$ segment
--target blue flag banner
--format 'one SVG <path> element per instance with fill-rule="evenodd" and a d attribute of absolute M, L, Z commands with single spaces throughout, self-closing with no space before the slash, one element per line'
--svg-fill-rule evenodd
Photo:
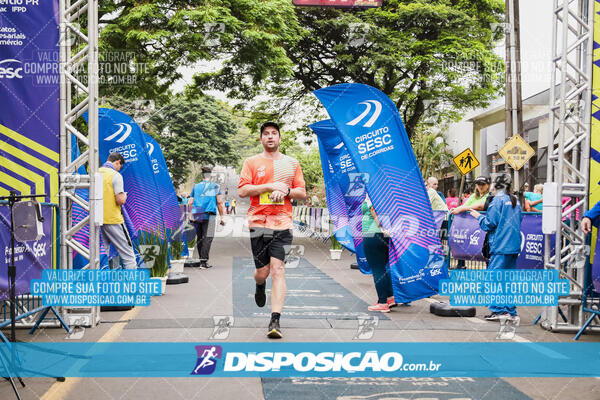
<path fill-rule="evenodd" d="M 309 126 L 317 135 L 327 196 L 327 204 L 330 215 L 334 222 L 334 233 L 338 241 L 351 251 L 356 253 L 357 263 L 361 272 L 370 274 L 372 272 L 363 250 L 362 225 L 362 205 L 366 196 L 366 190 L 364 185 L 356 184 L 350 180 L 351 175 L 356 178 L 363 179 L 357 170 L 334 124 L 329 120 L 324 120 Z"/>
<path fill-rule="evenodd" d="M 0 196 L 7 196 L 11 190 L 20 194 L 46 194 L 44 201 L 58 204 L 59 134 L 59 101 L 60 93 L 59 70 L 59 25 L 58 0 L 46 0 L 44 1 L 0 1 L 0 97 L 2 101 L 2 111 L 0 115 Z"/>
<path fill-rule="evenodd" d="M 162 238 L 165 234 L 165 226 L 162 214 L 159 190 L 155 182 L 153 168 L 146 149 L 146 142 L 140 127 L 131 117 L 124 113 L 116 110 L 105 108 L 99 108 L 99 153 L 101 161 L 105 161 L 110 153 L 117 152 L 123 156 L 126 162 L 119 172 L 123 176 L 125 192 L 127 192 L 127 200 L 123 208 L 129 216 L 135 231 L 159 232 Z M 87 112 L 83 116 L 87 120 Z"/>
<path fill-rule="evenodd" d="M 160 198 L 160 208 L 162 212 L 165 225 L 167 229 L 176 230 L 180 229 L 183 217 L 181 212 L 173 183 L 161 148 L 154 138 L 147 134 L 143 133 L 142 135 L 146 143 L 147 153 L 151 163 L 154 177 Z"/>
<path fill-rule="evenodd" d="M 358 171 L 368 174 L 367 190 L 383 228 L 391 233 L 389 260 L 389 265 L 396 302 L 403 303 L 425 298 L 437 293 L 440 279 L 447 279 L 448 273 L 431 206 L 417 162 L 400 116 L 393 102 L 379 90 L 363 84 L 340 84 L 332 87 L 320 89 L 314 93 L 327 110 L 341 137 Z"/>

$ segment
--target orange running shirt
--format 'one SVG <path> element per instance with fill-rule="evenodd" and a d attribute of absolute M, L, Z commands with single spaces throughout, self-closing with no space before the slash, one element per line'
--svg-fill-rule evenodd
<path fill-rule="evenodd" d="M 281 182 L 293 189 L 301 187 L 305 189 L 305 183 L 302 171 L 299 162 L 294 158 L 284 155 L 279 160 L 275 160 L 265 157 L 261 154 L 245 159 L 240 175 L 238 189 L 248 184 L 255 185 L 259 185 L 276 182 Z M 289 197 L 285 197 L 283 204 L 273 204 L 268 198 L 269 192 L 260 196 L 252 196 L 250 207 L 248 211 L 248 221 L 249 227 L 264 227 L 275 230 L 293 229 L 292 212 L 292 206 Z"/>

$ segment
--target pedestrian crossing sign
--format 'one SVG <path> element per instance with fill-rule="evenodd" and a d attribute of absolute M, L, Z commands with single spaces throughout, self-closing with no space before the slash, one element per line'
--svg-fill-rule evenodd
<path fill-rule="evenodd" d="M 516 134 L 510 138 L 500 150 L 499 154 L 513 169 L 518 170 L 535 154 L 535 151 L 520 135 Z"/>
<path fill-rule="evenodd" d="M 452 159 L 462 174 L 465 175 L 471 171 L 475 168 L 480 165 L 479 161 L 478 161 L 469 147 Z"/>

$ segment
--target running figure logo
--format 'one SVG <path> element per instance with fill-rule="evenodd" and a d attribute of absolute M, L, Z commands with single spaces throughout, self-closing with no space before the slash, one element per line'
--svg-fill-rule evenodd
<path fill-rule="evenodd" d="M 217 363 L 217 359 L 220 359 L 222 355 L 222 346 L 210 346 L 202 345 L 200 346 L 195 346 L 197 352 L 198 358 L 196 366 L 191 374 L 192 375 L 207 375 L 211 374 L 215 371 Z"/>

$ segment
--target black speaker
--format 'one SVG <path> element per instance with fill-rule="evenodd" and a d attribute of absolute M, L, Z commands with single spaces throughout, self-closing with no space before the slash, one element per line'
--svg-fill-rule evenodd
<path fill-rule="evenodd" d="M 15 202 L 12 211 L 13 215 L 14 231 L 15 239 L 20 242 L 36 241 L 42 238 L 44 234 L 43 229 L 43 219 L 41 210 L 41 206 L 36 200 L 30 200 L 28 201 Z"/>

